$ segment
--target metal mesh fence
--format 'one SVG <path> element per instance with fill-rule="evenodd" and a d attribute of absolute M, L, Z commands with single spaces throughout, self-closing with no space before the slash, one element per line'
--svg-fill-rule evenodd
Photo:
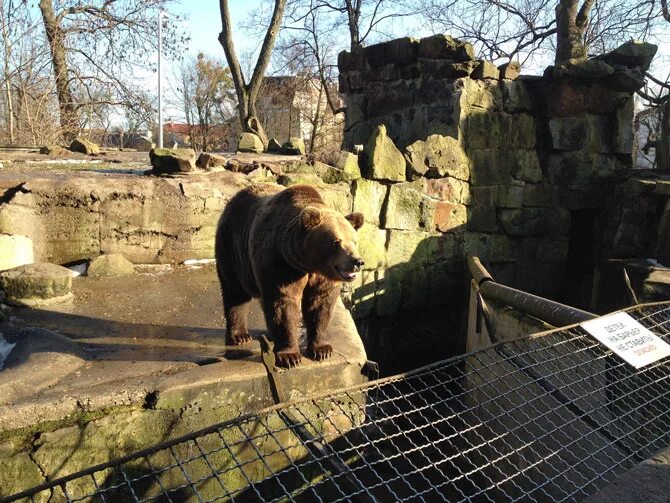
<path fill-rule="evenodd" d="M 670 443 L 670 361 L 661 361 L 636 371 L 605 349 L 578 326 L 509 342 L 421 369 L 402 376 L 379 380 L 358 388 L 269 409 L 222 424 L 26 492 L 6 501 L 161 501 L 415 501 L 547 501 L 578 500 L 597 491 L 627 469 Z M 668 342 L 670 331 L 670 304 L 637 307 L 629 313 Z"/>

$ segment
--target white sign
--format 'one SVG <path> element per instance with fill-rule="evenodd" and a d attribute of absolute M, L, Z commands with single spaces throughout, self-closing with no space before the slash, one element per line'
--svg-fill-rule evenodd
<path fill-rule="evenodd" d="M 594 337 L 631 365 L 638 369 L 670 355 L 670 346 L 626 313 L 621 312 L 584 322 L 580 325 Z"/>

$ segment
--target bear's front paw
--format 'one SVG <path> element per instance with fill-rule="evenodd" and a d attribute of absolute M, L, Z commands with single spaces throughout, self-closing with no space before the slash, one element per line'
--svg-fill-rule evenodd
<path fill-rule="evenodd" d="M 275 353 L 276 365 L 281 367 L 288 368 L 295 367 L 301 363 L 301 356 L 299 351 L 293 351 L 287 350 L 285 351 L 279 351 Z"/>
<path fill-rule="evenodd" d="M 313 360 L 318 361 L 323 361 L 331 357 L 332 353 L 332 346 L 328 344 L 320 344 L 316 345 L 310 346 L 309 351 L 310 356 Z"/>
<path fill-rule="evenodd" d="M 226 337 L 226 345 L 233 345 L 235 346 L 248 344 L 252 341 L 252 337 L 247 333 L 240 334 L 232 335 Z"/>

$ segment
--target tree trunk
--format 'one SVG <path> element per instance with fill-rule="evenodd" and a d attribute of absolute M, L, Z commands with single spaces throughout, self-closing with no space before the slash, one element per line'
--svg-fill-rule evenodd
<path fill-rule="evenodd" d="M 587 58 L 587 48 L 584 43 L 584 37 L 585 31 L 588 25 L 589 13 L 596 0 L 585 0 L 580 9 L 578 9 L 579 4 L 579 0 L 560 0 L 556 8 L 557 38 L 555 63 L 558 64 L 564 63 L 571 59 L 578 59 L 583 60 Z"/>
<path fill-rule="evenodd" d="M 52 0 L 40 0 L 39 5 L 50 49 L 60 115 L 60 125 L 63 138 L 68 143 L 76 137 L 78 130 L 78 124 L 75 104 L 68 80 L 68 68 L 62 30 L 54 13 Z"/>
<path fill-rule="evenodd" d="M 246 84 L 235 50 L 232 38 L 232 25 L 227 0 L 219 0 L 222 25 L 222 29 L 218 39 L 224 50 L 238 98 L 238 114 L 242 131 L 257 134 L 267 148 L 268 138 L 258 117 L 256 109 L 256 102 L 258 95 L 280 27 L 286 0 L 275 0 L 272 18 L 264 39 L 261 48 L 250 82 Z"/>
<path fill-rule="evenodd" d="M 14 120 L 13 97 L 11 92 L 10 73 L 9 68 L 11 52 L 11 47 L 9 39 L 4 9 L 0 9 L 3 10 L 0 14 L 2 15 L 2 34 L 4 45 L 4 69 L 5 91 L 5 95 L 7 110 L 7 119 L 9 138 L 9 143 L 12 144 L 15 142 L 15 129 Z"/>
<path fill-rule="evenodd" d="M 663 108 L 660 136 L 656 143 L 656 151 L 657 169 L 663 169 L 670 170 L 670 99 L 668 99 Z"/>

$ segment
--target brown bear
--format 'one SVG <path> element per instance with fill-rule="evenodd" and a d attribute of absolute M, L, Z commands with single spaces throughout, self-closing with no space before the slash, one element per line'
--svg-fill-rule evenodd
<path fill-rule="evenodd" d="M 268 330 L 273 339 L 277 365 L 288 367 L 300 364 L 299 339 L 299 319 L 301 311 L 307 332 L 308 354 L 313 359 L 321 361 L 331 356 L 332 348 L 326 341 L 326 331 L 343 282 L 353 281 L 364 264 L 357 250 L 357 231 L 363 224 L 363 214 L 353 213 L 345 217 L 326 206 L 318 192 L 310 186 L 296 185 L 283 190 L 267 185 L 258 185 L 242 190 L 229 201 L 220 218 L 216 231 L 215 252 L 218 276 L 221 284 L 226 326 L 226 344 L 241 345 L 251 341 L 247 327 L 247 316 L 250 299 L 260 296 Z"/>

